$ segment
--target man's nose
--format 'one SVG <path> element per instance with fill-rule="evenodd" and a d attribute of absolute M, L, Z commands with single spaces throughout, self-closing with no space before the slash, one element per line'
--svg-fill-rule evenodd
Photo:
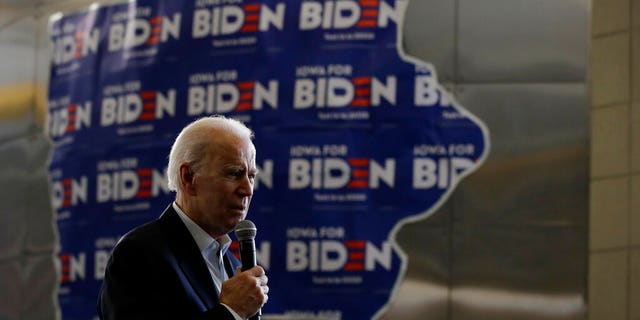
<path fill-rule="evenodd" d="M 245 176 L 242 180 L 240 186 L 239 185 L 238 192 L 243 196 L 252 196 L 253 192 L 253 184 L 251 179 L 247 176 Z"/>

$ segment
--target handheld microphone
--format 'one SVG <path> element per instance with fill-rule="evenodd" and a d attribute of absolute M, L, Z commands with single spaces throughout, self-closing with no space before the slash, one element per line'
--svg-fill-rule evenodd
<path fill-rule="evenodd" d="M 255 224 L 249 220 L 243 220 L 236 225 L 235 232 L 236 237 L 239 243 L 241 262 L 241 270 L 245 271 L 252 268 L 257 265 L 256 258 L 255 238 L 257 231 Z M 261 314 L 261 308 L 255 315 L 249 318 L 249 320 L 260 320 Z"/>

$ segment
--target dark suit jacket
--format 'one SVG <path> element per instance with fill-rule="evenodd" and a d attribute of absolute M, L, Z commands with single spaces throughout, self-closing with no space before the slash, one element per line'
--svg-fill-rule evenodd
<path fill-rule="evenodd" d="M 134 229 L 123 237 L 114 248 L 108 263 L 98 302 L 98 313 L 101 319 L 234 319 L 226 308 L 218 303 L 218 295 L 208 269 L 196 243 L 176 212 L 170 204 L 159 219 Z M 228 251 L 224 258 L 227 273 L 230 278 L 241 262 Z"/>

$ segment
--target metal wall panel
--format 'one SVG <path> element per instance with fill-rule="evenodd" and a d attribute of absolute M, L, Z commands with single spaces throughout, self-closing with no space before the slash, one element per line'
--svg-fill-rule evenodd
<path fill-rule="evenodd" d="M 456 1 L 429 0 L 415 0 L 408 3 L 405 15 L 405 20 L 402 31 L 403 50 L 413 56 L 433 64 L 436 68 L 438 78 L 440 82 L 450 82 L 454 80 L 455 54 L 455 17 Z"/>
<path fill-rule="evenodd" d="M 27 155 L 30 145 L 27 139 L 18 139 L 5 143 L 0 143 L 0 180 L 2 183 L 2 192 L 0 192 L 0 201 L 3 205 L 0 214 L 0 261 L 10 259 L 17 259 L 22 253 L 22 245 L 26 237 L 26 219 L 27 209 L 25 205 L 28 201 L 27 194 L 27 178 L 28 172 Z"/>
<path fill-rule="evenodd" d="M 398 242 L 410 258 L 407 274 L 397 297 L 398 302 L 390 308 L 383 319 L 401 319 L 466 320 L 470 319 L 505 320 L 555 320 L 584 319 L 586 315 L 586 273 L 588 192 L 588 116 L 586 83 L 559 83 L 555 84 L 503 84 L 457 85 L 455 93 L 458 101 L 486 123 L 490 129 L 492 152 L 484 165 L 476 172 L 463 180 L 447 203 L 429 219 L 404 226 L 398 236 Z M 423 288 L 420 293 L 408 288 Z M 412 304 L 407 301 L 422 302 Z"/>
<path fill-rule="evenodd" d="M 7 320 L 16 320 L 21 319 L 21 303 L 23 291 L 21 281 L 21 267 L 19 261 L 11 260 L 0 260 L 0 319 Z"/>
<path fill-rule="evenodd" d="M 491 152 L 485 164 L 477 172 L 470 176 L 467 183 L 459 188 L 457 194 L 465 196 L 456 198 L 456 209 L 454 213 L 456 221 L 463 221 L 517 225 L 545 224 L 584 225 L 587 211 L 588 151 L 588 117 L 586 84 L 582 83 L 550 84 L 461 85 L 456 92 L 457 99 L 487 124 L 490 129 Z M 478 185 L 475 190 L 473 185 L 477 180 Z M 462 201 L 469 198 L 469 204 Z"/>
<path fill-rule="evenodd" d="M 491 130 L 492 152 L 484 165 L 459 186 L 451 201 L 454 205 L 452 235 L 452 308 L 451 319 L 531 320 L 550 319 L 583 319 L 585 315 L 588 191 L 588 117 L 586 84 L 581 83 L 571 84 L 539 84 L 471 85 L 458 86 L 457 95 L 459 101 L 487 123 Z"/>
<path fill-rule="evenodd" d="M 53 213 L 54 211 L 51 199 L 51 193 L 49 183 L 48 162 L 51 148 L 50 141 L 41 133 L 35 133 L 28 138 L 29 142 L 28 158 L 27 159 L 29 168 L 27 173 L 24 174 L 28 187 L 25 219 L 27 220 L 27 233 L 23 245 L 23 252 L 28 255 L 41 254 L 49 254 L 58 249 L 58 240 Z"/>
<path fill-rule="evenodd" d="M 485 164 L 476 172 L 463 180 L 446 204 L 430 218 L 404 226 L 398 234 L 398 242 L 410 258 L 407 273 L 396 298 L 383 319 L 486 320 L 516 319 L 521 320 L 586 319 L 586 269 L 588 198 L 588 93 L 586 84 L 590 4 L 588 0 L 457 0 L 453 1 L 421 0 L 411 2 L 407 10 L 404 37 L 407 53 L 432 63 L 449 86 L 458 101 L 486 123 L 491 135 L 491 153 Z M 446 5 L 454 9 L 453 17 L 445 10 L 437 10 Z"/>
<path fill-rule="evenodd" d="M 0 3 L 0 88 L 0 175 L 1 186 L 0 201 L 4 206 L 0 214 L 0 319 L 56 319 L 58 313 L 56 290 L 58 279 L 54 261 L 54 253 L 57 245 L 48 184 L 47 163 L 49 156 L 49 141 L 38 130 L 36 78 L 36 36 L 39 30 L 33 8 L 15 4 Z"/>
<path fill-rule="evenodd" d="M 31 18 L 24 18 L 18 19 L 21 13 L 13 11 L 7 11 L 8 18 L 1 18 L 5 22 L 15 21 L 10 25 L 0 29 L 0 94 L 2 98 L 0 102 L 0 142 L 24 135 L 33 124 L 34 97 L 35 91 L 31 83 L 34 77 L 35 69 L 35 37 L 35 20 Z M 6 17 L 4 12 L 1 16 Z"/>
<path fill-rule="evenodd" d="M 36 319 L 58 319 L 61 317 L 57 302 L 57 292 L 59 275 L 56 270 L 55 262 L 50 255 L 29 255 L 25 257 L 21 272 L 23 292 L 21 304 L 22 310 L 21 320 Z"/>
<path fill-rule="evenodd" d="M 589 0 L 459 0 L 458 62 L 458 82 L 533 82 L 582 81 L 586 80 L 587 48 L 589 29 Z"/>
<path fill-rule="evenodd" d="M 577 143 L 585 143 L 588 136 L 588 129 L 585 125 L 588 121 L 588 112 L 585 108 L 587 101 L 587 83 L 513 83 L 511 84 L 458 84 L 454 93 L 457 99 L 470 111 L 481 118 L 491 130 L 491 158 L 524 152 Z"/>
<path fill-rule="evenodd" d="M 427 219 L 405 225 L 398 234 L 397 239 L 398 244 L 405 252 L 409 258 L 405 278 L 399 288 L 397 295 L 387 311 L 381 319 L 386 320 L 402 319 L 407 320 L 416 320 L 429 319 L 438 320 L 449 319 L 450 307 L 451 260 L 451 222 L 453 206 L 451 202 L 447 202 Z"/>
<path fill-rule="evenodd" d="M 35 58 L 35 43 L 36 25 L 33 17 L 19 19 L 9 27 L 0 29 L 0 56 L 3 60 L 0 64 L 0 86 L 4 84 L 11 83 L 29 82 L 33 81 L 35 70 L 34 66 Z M 21 13 L 14 13 L 17 19 Z"/>

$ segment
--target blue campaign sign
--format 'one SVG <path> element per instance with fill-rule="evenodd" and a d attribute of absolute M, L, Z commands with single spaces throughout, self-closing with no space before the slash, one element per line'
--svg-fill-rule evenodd
<path fill-rule="evenodd" d="M 162 143 L 148 144 L 118 145 L 95 148 L 81 152 L 71 149 L 59 148 L 54 153 L 50 168 L 52 196 L 60 238 L 60 252 L 58 253 L 61 269 L 59 300 L 65 319 L 89 319 L 95 317 L 97 293 L 102 281 L 109 253 L 119 238 L 135 225 L 139 225 L 154 219 L 174 197 L 169 193 L 166 181 L 166 155 L 169 145 Z"/>
<path fill-rule="evenodd" d="M 461 179 L 481 166 L 489 151 L 488 131 L 482 122 L 463 108 L 440 86 L 434 66 L 402 55 L 399 32 L 407 2 L 403 0 L 330 0 L 144 1 L 140 0 L 54 17 L 50 36 L 55 45 L 49 93 L 49 135 L 55 144 L 50 170 L 61 241 L 60 258 L 63 270 L 60 300 L 64 318 L 83 319 L 92 317 L 106 257 L 118 238 L 131 228 L 156 218 L 174 197 L 166 188 L 166 164 L 169 147 L 182 127 L 200 117 L 218 113 L 241 120 L 256 132 L 258 176 L 249 216 L 259 228 L 257 239 L 258 262 L 267 270 L 271 292 L 263 313 L 336 319 L 367 319 L 380 317 L 403 277 L 408 259 L 393 238 L 403 222 L 426 218 L 446 200 Z"/>
<path fill-rule="evenodd" d="M 100 60 L 98 52 L 104 37 L 104 33 L 103 24 L 105 11 L 93 7 L 82 12 L 63 16 L 59 13 L 51 17 L 49 28 L 49 32 L 51 40 L 51 80 L 55 82 L 60 81 L 76 81 L 75 78 L 79 76 L 92 76 L 99 67 Z"/>

